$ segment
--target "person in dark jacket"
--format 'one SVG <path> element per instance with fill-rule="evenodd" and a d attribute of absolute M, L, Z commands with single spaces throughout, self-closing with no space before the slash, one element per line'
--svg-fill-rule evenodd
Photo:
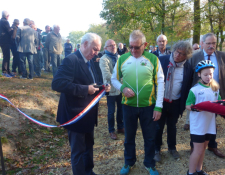
<path fill-rule="evenodd" d="M 192 56 L 192 47 L 189 42 L 181 41 L 177 43 L 173 46 L 173 51 L 170 55 L 160 56 L 159 59 L 164 73 L 165 89 L 163 106 L 161 118 L 157 122 L 157 127 L 155 141 L 155 155 L 154 159 L 159 162 L 161 159 L 160 151 L 162 143 L 162 138 L 163 130 L 166 123 L 167 125 L 167 139 L 168 149 L 171 155 L 176 159 L 180 157 L 180 156 L 176 149 L 176 124 L 180 115 L 182 116 L 183 112 L 185 109 L 186 101 L 192 82 L 193 72 L 190 64 L 187 60 Z"/>
<path fill-rule="evenodd" d="M 67 39 L 67 41 L 64 45 L 64 47 L 65 57 L 71 53 L 73 49 L 72 44 L 71 44 L 69 39 Z"/>
<path fill-rule="evenodd" d="M 120 43 L 118 44 L 117 53 L 120 55 L 122 55 L 128 52 L 127 51 L 126 45 L 122 44 L 124 43 Z"/>
<path fill-rule="evenodd" d="M 92 59 L 100 51 L 101 45 L 101 38 L 97 34 L 91 33 L 87 33 L 82 37 L 81 44 L 81 48 L 74 53 L 67 56 L 62 62 L 53 79 L 52 84 L 52 89 L 61 93 L 58 108 L 57 117 L 57 121 L 62 124 L 70 120 L 79 113 L 96 97 L 99 92 L 100 88 L 95 88 L 93 84 L 98 82 L 98 79 Z M 98 103 L 89 110 L 85 116 L 75 123 L 64 127 L 68 130 L 69 141 L 71 149 L 71 161 L 73 173 L 75 175 L 96 175 L 93 171 L 94 164 L 93 159 L 94 131 L 94 127 L 97 123 L 98 109 Z M 110 85 L 108 85 L 105 90 L 108 92 L 110 91 Z"/>
<path fill-rule="evenodd" d="M 152 53 L 155 54 L 157 57 L 165 55 L 169 55 L 171 54 L 170 49 L 169 51 L 166 47 L 168 40 L 167 42 L 167 37 L 164 35 L 162 34 L 158 36 L 156 41 L 158 46 L 157 50 Z"/>
<path fill-rule="evenodd" d="M 10 27 L 14 30 L 13 31 L 11 38 L 11 51 L 13 55 L 12 70 L 12 74 L 14 74 L 16 76 L 17 71 L 16 70 L 18 67 L 18 74 L 19 74 L 23 73 L 21 72 L 20 63 L 20 56 L 18 51 L 17 50 L 16 42 L 15 41 L 17 30 L 19 25 L 19 21 L 18 19 L 14 19 L 13 25 Z"/>
<path fill-rule="evenodd" d="M 94 61 L 94 65 L 96 70 L 96 74 L 97 73 L 99 78 L 99 82 L 98 83 L 102 84 L 103 83 L 103 79 L 101 70 L 99 64 L 100 58 L 104 55 L 100 52 L 99 51 L 98 55 L 95 56 L 91 59 Z"/>
<path fill-rule="evenodd" d="M 9 24 L 8 20 L 9 16 L 9 13 L 6 11 L 2 11 L 2 17 L 0 21 L 0 46 L 2 50 L 3 55 L 2 68 L 2 76 L 9 78 L 13 77 L 15 75 L 11 74 L 9 67 L 10 67 L 10 50 L 11 36 L 13 31 Z"/>

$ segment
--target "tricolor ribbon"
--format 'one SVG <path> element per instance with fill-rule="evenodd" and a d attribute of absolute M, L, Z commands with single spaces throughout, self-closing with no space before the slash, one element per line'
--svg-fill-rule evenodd
<path fill-rule="evenodd" d="M 96 97 L 91 101 L 87 107 L 77 115 L 73 118 L 67 122 L 63 124 L 57 126 L 55 125 L 50 125 L 39 121 L 31 117 L 23 112 L 14 105 L 8 98 L 1 94 L 0 95 L 0 99 L 1 97 L 4 101 L 5 100 L 11 104 L 17 111 L 30 120 L 39 125 L 46 127 L 59 127 L 73 124 L 74 123 L 81 119 L 93 106 L 98 103 L 101 98 L 105 95 L 105 91 L 103 88 Z"/>

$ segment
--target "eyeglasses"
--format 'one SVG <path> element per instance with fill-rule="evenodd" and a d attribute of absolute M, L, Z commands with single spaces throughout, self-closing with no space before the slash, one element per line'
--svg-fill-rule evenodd
<path fill-rule="evenodd" d="M 212 45 L 216 45 L 216 42 L 211 42 L 213 43 L 204 43 L 209 46 Z"/>
<path fill-rule="evenodd" d="M 130 49 L 133 50 L 131 49 L 138 50 L 139 50 L 144 43 L 142 43 L 141 46 L 129 46 Z"/>
<path fill-rule="evenodd" d="M 184 54 L 176 50 L 175 53 L 176 54 L 178 54 L 185 57 L 187 55 L 185 54 Z"/>
<path fill-rule="evenodd" d="M 111 44 L 113 45 L 105 46 L 108 47 L 116 47 L 116 44 Z"/>

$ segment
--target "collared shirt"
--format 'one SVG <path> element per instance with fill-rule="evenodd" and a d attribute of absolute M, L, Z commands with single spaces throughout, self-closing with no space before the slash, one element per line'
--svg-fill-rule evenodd
<path fill-rule="evenodd" d="M 216 68 L 215 68 L 213 76 L 213 77 L 219 84 L 219 69 L 216 56 L 214 52 L 212 55 L 211 53 L 210 59 L 214 64 Z M 206 60 L 208 60 L 208 55 L 204 50 L 203 48 L 204 58 Z"/>
<path fill-rule="evenodd" d="M 89 62 L 88 61 L 84 56 L 79 48 L 79 51 L 81 55 L 84 60 L 85 63 Z M 95 80 L 94 75 L 92 71 L 92 69 L 89 69 L 92 75 L 94 83 L 95 83 Z"/>
<path fill-rule="evenodd" d="M 176 67 L 174 71 L 173 85 L 172 92 L 172 100 L 176 100 L 180 98 L 181 96 L 181 90 L 183 81 L 183 77 L 184 67 L 183 65 L 180 67 Z"/>
<path fill-rule="evenodd" d="M 162 56 L 167 55 L 166 51 L 165 49 L 164 53 L 161 53 L 159 49 L 158 52 L 159 56 Z"/>

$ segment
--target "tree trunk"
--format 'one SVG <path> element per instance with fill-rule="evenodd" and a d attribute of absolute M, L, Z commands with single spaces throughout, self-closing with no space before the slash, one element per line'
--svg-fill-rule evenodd
<path fill-rule="evenodd" d="M 214 33 L 213 26 L 212 22 L 213 22 L 212 18 L 211 5 L 211 1 L 213 0 L 208 0 L 209 12 L 209 20 L 211 29 L 211 33 Z"/>
<path fill-rule="evenodd" d="M 201 23 L 200 19 L 201 21 L 200 14 L 200 0 L 194 0 L 194 23 L 193 38 L 193 44 L 195 43 L 199 43 L 200 37 Z"/>
<path fill-rule="evenodd" d="M 161 33 L 164 34 L 165 30 L 164 32 L 165 26 L 165 4 L 164 0 L 162 0 L 162 26 Z"/>

